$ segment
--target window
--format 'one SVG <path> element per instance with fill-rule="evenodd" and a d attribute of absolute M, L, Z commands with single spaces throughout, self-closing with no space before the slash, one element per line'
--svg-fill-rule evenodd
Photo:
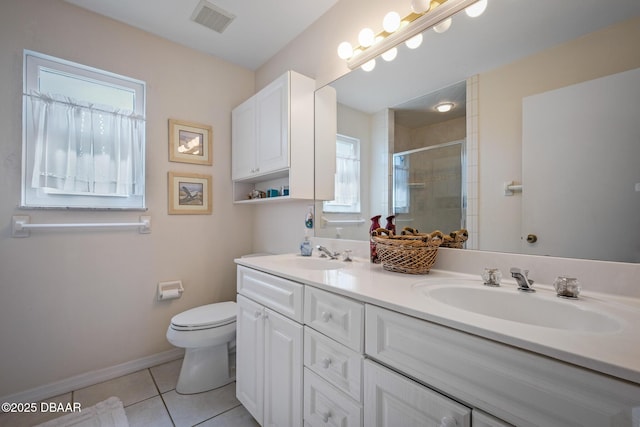
<path fill-rule="evenodd" d="M 30 51 L 24 51 L 23 111 L 23 158 L 22 207 L 125 209 L 145 209 L 145 82 Z"/>
<path fill-rule="evenodd" d="M 342 135 L 337 135 L 336 146 L 336 164 L 335 187 L 335 200 L 323 203 L 323 209 L 325 212 L 348 213 L 355 213 L 360 212 L 360 140 Z"/>
<path fill-rule="evenodd" d="M 409 178 L 410 164 L 409 165 L 410 160 L 408 155 L 394 155 L 393 158 L 394 163 L 393 176 L 393 181 L 394 185 L 393 189 L 394 213 L 408 213 L 410 208 Z"/>

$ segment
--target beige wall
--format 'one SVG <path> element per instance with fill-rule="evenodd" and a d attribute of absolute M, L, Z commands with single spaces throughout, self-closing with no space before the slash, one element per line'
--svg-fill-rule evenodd
<path fill-rule="evenodd" d="M 0 396 L 5 396 L 81 374 L 152 355 L 172 348 L 164 336 L 172 315 L 200 304 L 235 299 L 235 268 L 232 258 L 252 251 L 252 210 L 231 204 L 230 167 L 230 110 L 254 93 L 255 73 L 85 11 L 60 0 L 4 0 L 0 6 L 0 126 L 4 133 L 0 141 L 0 369 Z M 40 231 L 25 239 L 11 238 L 11 215 L 28 213 L 34 222 L 136 221 L 141 212 L 23 211 L 17 208 L 20 196 L 22 56 L 23 49 L 30 49 L 147 81 L 147 213 L 152 219 L 152 233 L 144 236 L 134 231 Z M 168 170 L 213 174 L 213 215 L 171 216 L 167 215 L 167 174 Z M 168 162 L 167 121 L 170 117 L 213 125 L 213 167 Z M 157 281 L 181 279 L 186 289 L 182 299 L 165 302 L 156 301 Z"/>
<path fill-rule="evenodd" d="M 502 67 L 479 75 L 479 200 L 478 215 L 479 249 L 520 252 L 520 197 L 504 197 L 502 187 L 505 181 L 521 181 L 521 101 L 523 97 L 640 66 L 640 57 L 636 40 L 640 40 L 640 19 L 635 18 Z M 337 45 L 344 40 L 354 40 L 354 29 L 362 28 L 376 22 L 388 11 L 388 3 L 383 0 L 370 1 L 364 9 L 360 0 L 340 0 L 337 4 L 285 48 L 256 71 L 256 86 L 260 88 L 287 69 L 293 69 L 316 79 L 316 86 L 321 87 L 349 72 L 345 62 L 339 59 L 336 52 Z M 297 220 L 299 213 L 289 216 L 286 207 L 281 207 L 277 215 L 271 216 L 271 226 L 254 239 L 254 247 L 268 248 L 270 241 L 279 240 L 279 252 L 295 249 L 299 238 Z M 292 229 L 286 220 L 296 218 Z"/>
<path fill-rule="evenodd" d="M 505 197 L 501 189 L 505 181 L 521 182 L 522 101 L 524 97 L 611 74 L 640 67 L 640 58 L 638 43 L 640 39 L 640 18 L 636 18 L 587 35 L 489 72 L 479 75 L 479 198 L 480 202 L 479 231 L 481 249 L 514 252 L 520 252 L 520 238 L 521 200 L 519 196 Z M 541 164 L 541 173 L 545 167 Z"/>
<path fill-rule="evenodd" d="M 259 88 L 264 86 L 288 69 L 292 69 L 310 77 L 315 78 L 317 87 L 322 87 L 349 72 L 346 62 L 337 56 L 337 46 L 344 41 L 354 41 L 360 28 L 369 27 L 381 22 L 381 18 L 389 11 L 389 0 L 339 0 L 335 5 L 287 46 L 258 69 L 256 75 L 256 83 Z"/>

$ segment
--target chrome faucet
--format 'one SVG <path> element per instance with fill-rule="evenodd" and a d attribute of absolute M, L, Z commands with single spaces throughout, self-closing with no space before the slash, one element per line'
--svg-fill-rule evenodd
<path fill-rule="evenodd" d="M 535 292 L 533 285 L 534 281 L 528 278 L 529 271 L 514 267 L 509 270 L 513 278 L 515 278 L 518 285 L 518 290 L 526 292 Z"/>
<path fill-rule="evenodd" d="M 319 245 L 317 245 L 317 249 L 322 253 L 321 257 L 328 257 L 333 260 L 337 259 L 338 257 L 338 253 L 333 253 L 326 248 L 326 247 Z"/>

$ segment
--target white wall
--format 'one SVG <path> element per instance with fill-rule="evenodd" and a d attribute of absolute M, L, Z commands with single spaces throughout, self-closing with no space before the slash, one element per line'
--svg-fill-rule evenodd
<path fill-rule="evenodd" d="M 640 67 L 637 40 L 640 40 L 640 18 L 636 18 L 587 35 L 497 69 L 481 74 L 479 79 L 479 241 L 481 250 L 519 252 L 521 248 L 521 196 L 504 197 L 502 187 L 505 181 L 521 182 L 522 160 L 522 99 L 525 97 L 611 74 Z"/>
<path fill-rule="evenodd" d="M 255 92 L 254 73 L 97 15 L 58 0 L 3 0 L 0 9 L 0 126 L 4 133 L 0 141 L 0 318 L 0 396 L 10 395 L 83 373 L 146 357 L 172 348 L 164 336 L 172 315 L 197 305 L 235 298 L 235 268 L 232 258 L 252 251 L 253 210 L 233 206 L 230 182 L 230 110 Z M 147 81 L 147 214 L 152 217 L 152 234 L 142 236 L 135 231 L 40 231 L 25 239 L 11 238 L 11 215 L 29 214 L 34 222 L 136 221 L 141 212 L 109 212 L 20 210 L 21 129 L 22 49 L 30 49 Z M 213 174 L 213 215 L 171 216 L 167 215 L 167 171 Z M 213 125 L 213 167 L 168 162 L 168 122 L 169 117 Z M 165 302 L 156 301 L 157 281 L 181 279 L 186 289 L 182 299 Z"/>

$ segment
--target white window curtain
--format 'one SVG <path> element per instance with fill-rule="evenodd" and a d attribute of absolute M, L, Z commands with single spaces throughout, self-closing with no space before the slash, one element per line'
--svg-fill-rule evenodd
<path fill-rule="evenodd" d="M 35 154 L 32 178 L 32 187 L 55 193 L 100 195 L 107 196 L 127 196 L 142 195 L 144 191 L 144 118 L 127 111 L 120 111 L 111 107 L 95 105 L 58 95 L 39 93 L 35 91 L 28 95 L 32 118 Z"/>
<path fill-rule="evenodd" d="M 337 157 L 336 174 L 336 186 L 337 190 L 335 203 L 343 205 L 353 205 L 359 203 L 359 161 L 352 157 Z"/>
<path fill-rule="evenodd" d="M 394 155 L 394 213 L 408 213 L 410 206 L 409 179 L 410 166 L 408 156 L 402 155 Z"/>
<path fill-rule="evenodd" d="M 338 135 L 336 143 L 336 163 L 335 186 L 335 200 L 328 202 L 324 202 L 323 209 L 326 212 L 360 212 L 360 171 L 359 140 L 341 135 Z"/>

